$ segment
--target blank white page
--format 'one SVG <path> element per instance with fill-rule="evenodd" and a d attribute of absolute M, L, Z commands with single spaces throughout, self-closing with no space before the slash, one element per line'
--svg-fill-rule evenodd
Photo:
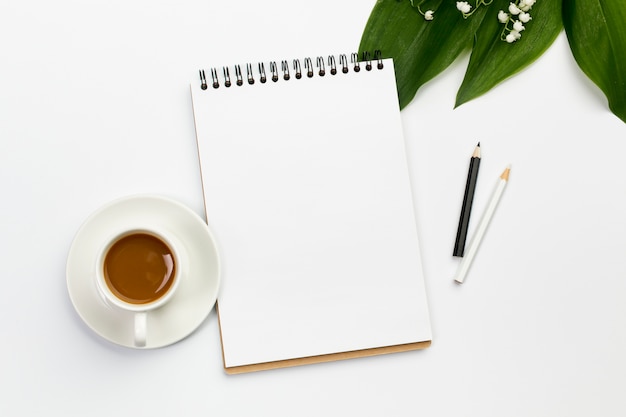
<path fill-rule="evenodd" d="M 392 60 L 383 60 L 384 69 L 353 71 L 308 78 L 283 80 L 237 86 L 213 88 L 202 90 L 198 81 L 191 86 L 207 221 L 219 244 L 222 277 L 218 305 L 225 368 L 431 341 L 430 325 L 411 190 Z"/>

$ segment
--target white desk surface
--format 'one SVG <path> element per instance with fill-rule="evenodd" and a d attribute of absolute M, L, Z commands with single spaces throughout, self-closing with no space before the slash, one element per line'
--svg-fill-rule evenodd
<path fill-rule="evenodd" d="M 572 60 L 564 33 L 537 63 L 484 96 L 453 111 L 454 96 L 463 74 L 467 56 L 423 88 L 402 114 L 417 202 L 418 220 L 433 327 L 433 345 L 427 350 L 227 377 L 223 370 L 215 312 L 188 339 L 164 349 L 139 351 L 118 347 L 96 336 L 83 324 L 71 305 L 65 283 L 65 261 L 74 233 L 90 213 L 112 199 L 135 193 L 158 193 L 179 200 L 200 214 L 204 213 L 188 85 L 200 67 L 353 52 L 375 1 L 260 2 L 170 1 L 36 1 L 4 4 L 0 18 L 0 194 L 2 198 L 0 222 L 0 356 L 0 415 L 46 415 L 53 411 L 68 416 L 150 415 L 283 416 L 357 415 L 500 416 L 623 416 L 626 412 L 626 219 L 626 175 L 623 169 L 626 152 L 626 125 L 609 112 L 602 94 L 583 75 Z M 484 153 L 474 207 L 473 228 L 503 167 L 512 163 L 511 180 L 465 284 L 457 286 L 451 280 L 459 261 L 451 256 L 470 154 L 478 140 Z"/>

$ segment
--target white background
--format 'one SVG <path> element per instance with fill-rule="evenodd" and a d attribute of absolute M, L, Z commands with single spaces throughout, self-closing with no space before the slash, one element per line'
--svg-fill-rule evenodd
<path fill-rule="evenodd" d="M 353 415 L 504 416 L 623 416 L 626 412 L 626 238 L 626 176 L 622 169 L 626 146 L 626 125 L 609 112 L 603 95 L 575 66 L 564 35 L 531 67 L 480 98 L 453 110 L 455 92 L 463 77 L 466 56 L 426 86 L 402 113 L 412 174 L 434 337 L 429 350 L 227 377 L 222 368 L 217 321 L 214 313 L 188 338 L 163 350 L 139 351 L 118 347 L 92 333 L 73 310 L 65 284 L 65 261 L 74 233 L 89 214 L 112 199 L 135 193 L 158 193 L 175 199 L 204 214 L 189 90 L 201 67 L 350 52 L 356 49 L 374 1 L 331 1 L 301 2 L 270 0 L 262 2 L 168 1 L 34 1 L 3 4 L 0 14 L 0 415 L 61 415 L 74 416 L 145 415 L 288 416 Z M 511 180 L 466 281 L 461 287 L 451 281 L 459 261 L 451 256 L 470 154 L 480 140 L 483 154 L 470 235 L 501 171 L 511 162 Z"/>

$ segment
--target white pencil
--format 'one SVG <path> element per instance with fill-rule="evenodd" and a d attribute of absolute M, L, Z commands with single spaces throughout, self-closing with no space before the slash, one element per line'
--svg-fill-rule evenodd
<path fill-rule="evenodd" d="M 461 284 L 463 282 L 487 228 L 499 202 L 505 188 L 508 182 L 510 171 L 510 166 L 505 169 L 501 175 L 487 207 L 473 236 L 463 258 L 462 259 L 454 279 L 457 283 Z"/>

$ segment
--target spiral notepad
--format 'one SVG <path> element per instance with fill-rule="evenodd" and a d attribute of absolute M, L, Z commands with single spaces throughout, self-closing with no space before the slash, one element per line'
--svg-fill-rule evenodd
<path fill-rule="evenodd" d="M 431 332 L 409 171 L 397 97 L 393 60 L 372 56 L 345 55 L 277 61 L 203 69 L 191 86 L 193 108 L 207 221 L 215 236 L 220 252 L 222 280 L 217 306 L 225 368 L 228 374 L 418 349 L 430 345 Z"/>

